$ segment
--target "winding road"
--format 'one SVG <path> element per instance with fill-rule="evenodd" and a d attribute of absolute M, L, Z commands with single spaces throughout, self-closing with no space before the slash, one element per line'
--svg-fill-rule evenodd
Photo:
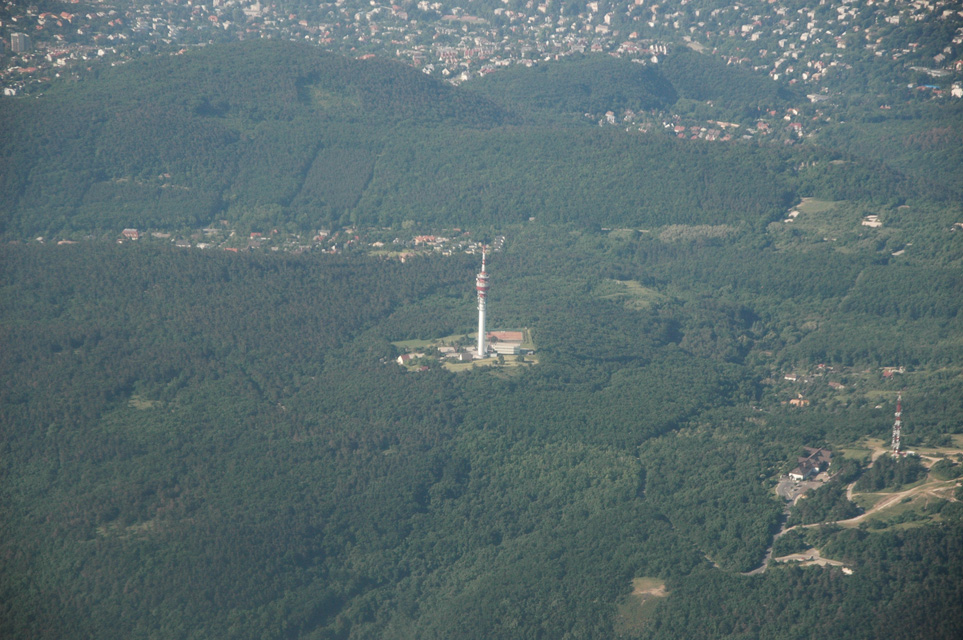
<path fill-rule="evenodd" d="M 775 534 L 760 566 L 741 575 L 758 575 L 764 573 L 772 561 L 774 545 L 777 539 L 792 530 L 827 525 L 837 525 L 845 527 L 856 526 L 871 516 L 901 503 L 907 498 L 923 494 L 939 499 L 953 499 L 952 492 L 959 483 L 959 478 L 945 481 L 927 479 L 923 484 L 893 493 L 877 494 L 885 496 L 870 508 L 858 516 L 844 520 L 795 525 L 786 529 L 786 523 L 792 503 L 788 504 L 782 517 L 780 530 Z M 821 558 L 818 550 L 812 550 L 783 557 L 779 561 L 790 561 L 795 560 L 807 563 L 829 564 L 843 566 L 837 561 Z M 928 468 L 945 456 L 963 454 L 963 451 L 954 449 L 935 452 L 918 453 Z M 877 447 L 872 451 L 871 465 L 889 450 L 885 448 Z M 855 482 L 848 484 L 846 493 L 847 499 L 852 501 Z"/>

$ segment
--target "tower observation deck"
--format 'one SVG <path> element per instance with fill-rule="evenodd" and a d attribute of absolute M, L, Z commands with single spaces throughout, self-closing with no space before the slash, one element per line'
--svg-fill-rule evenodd
<path fill-rule="evenodd" d="M 477 350 L 479 358 L 483 358 L 487 356 L 486 332 L 486 298 L 489 287 L 489 277 L 486 271 L 486 249 L 483 249 L 482 270 L 476 275 L 476 287 L 478 303 L 478 329 Z"/>

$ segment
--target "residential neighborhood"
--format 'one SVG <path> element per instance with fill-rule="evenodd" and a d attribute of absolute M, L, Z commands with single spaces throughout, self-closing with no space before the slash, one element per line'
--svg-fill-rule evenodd
<path fill-rule="evenodd" d="M 245 232 L 230 227 L 225 220 L 211 227 L 177 232 L 158 230 L 125 228 L 113 237 L 117 243 L 163 243 L 186 249 L 241 251 L 262 251 L 300 253 L 312 251 L 333 254 L 366 254 L 398 260 L 403 263 L 412 258 L 433 256 L 446 257 L 458 254 L 481 255 L 483 248 L 489 253 L 502 252 L 506 236 L 499 235 L 487 240 L 472 237 L 470 232 L 459 229 L 449 229 L 430 234 L 399 234 L 398 230 L 375 228 L 346 227 L 338 229 L 320 229 L 308 235 L 275 229 Z M 66 238 L 56 239 L 37 237 L 32 242 L 58 244 L 76 244 L 79 240 Z M 107 237 L 86 236 L 84 241 L 104 241 Z"/>
<path fill-rule="evenodd" d="M 668 4 L 643 0 L 624 0 L 613 3 L 547 0 L 470 0 L 460 5 L 425 0 L 394 3 L 378 1 L 340 0 L 309 5 L 284 2 L 263 4 L 258 0 L 168 0 L 162 3 L 139 0 L 75 0 L 37 5 L 5 0 L 0 5 L 0 86 L 5 97 L 41 89 L 58 77 L 80 78 L 97 64 L 117 65 L 142 55 L 175 54 L 190 47 L 231 40 L 274 38 L 312 42 L 323 48 L 356 57 L 375 56 L 393 57 L 456 85 L 516 64 L 529 66 L 575 54 L 604 53 L 646 65 L 658 64 L 668 51 L 668 43 L 688 45 L 791 85 L 802 85 L 813 103 L 831 99 L 835 83 L 871 58 L 889 63 L 912 76 L 911 90 L 926 97 L 949 99 L 963 97 L 963 10 L 952 0 L 883 0 L 860 3 L 830 0 L 802 8 L 787 0 L 777 0 L 761 6 L 690 1 Z M 712 126 L 664 122 L 678 135 L 720 140 L 755 134 Z M 636 123 L 638 114 L 588 114 L 606 124 Z M 801 135 L 807 125 L 780 112 L 771 118 Z M 884 74 L 883 82 L 894 82 L 895 74 Z"/>

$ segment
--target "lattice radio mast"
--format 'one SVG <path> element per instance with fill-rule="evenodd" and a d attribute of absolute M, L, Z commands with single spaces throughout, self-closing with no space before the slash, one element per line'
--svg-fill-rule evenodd
<path fill-rule="evenodd" d="M 892 455 L 896 456 L 900 455 L 901 439 L 901 391 L 898 396 L 897 405 L 895 415 L 895 420 L 892 433 L 892 442 L 891 446 L 892 450 Z"/>

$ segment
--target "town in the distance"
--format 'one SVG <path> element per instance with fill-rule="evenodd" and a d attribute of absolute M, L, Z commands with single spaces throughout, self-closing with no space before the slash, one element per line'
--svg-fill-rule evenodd
<path fill-rule="evenodd" d="M 818 130 L 823 124 L 845 120 L 854 84 L 874 83 L 871 94 L 881 110 L 906 100 L 955 100 L 963 97 L 963 10 L 951 0 L 891 0 L 861 3 L 828 0 L 803 9 L 789 2 L 731 4 L 691 1 L 670 4 L 641 0 L 613 2 L 476 0 L 459 5 L 425 0 L 401 2 L 339 0 L 309 5 L 288 2 L 262 3 L 258 0 L 72 1 L 29 4 L 8 0 L 0 4 L 0 89 L 5 97 L 41 92 L 58 80 L 79 80 L 103 65 L 118 65 L 139 57 L 180 54 L 191 47 L 236 40 L 271 38 L 313 43 L 326 50 L 354 57 L 391 57 L 456 85 L 518 65 L 529 67 L 575 55 L 600 53 L 646 65 L 658 65 L 672 46 L 687 46 L 795 89 L 800 99 L 793 108 L 768 111 L 741 122 L 669 112 L 650 113 L 604 110 L 583 115 L 601 125 L 670 132 L 677 137 L 724 141 L 775 139 L 789 144 Z"/>

